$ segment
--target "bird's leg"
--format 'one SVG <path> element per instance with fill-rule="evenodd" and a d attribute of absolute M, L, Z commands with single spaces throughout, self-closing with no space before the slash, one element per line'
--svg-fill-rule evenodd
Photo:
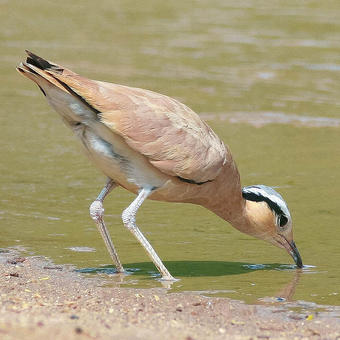
<path fill-rule="evenodd" d="M 172 276 L 164 265 L 159 257 L 149 242 L 141 232 L 136 224 L 136 214 L 138 210 L 144 201 L 151 193 L 153 189 L 147 189 L 143 188 L 139 193 L 137 197 L 129 206 L 129 207 L 124 210 L 122 214 L 122 219 L 125 227 L 127 227 L 134 235 L 144 248 L 157 268 L 161 274 L 163 280 L 175 281 L 176 279 L 172 277 Z"/>
<path fill-rule="evenodd" d="M 112 179 L 108 179 L 107 183 L 98 196 L 95 201 L 91 204 L 90 209 L 90 214 L 92 218 L 95 222 L 100 233 L 104 241 L 108 251 L 112 259 L 116 266 L 117 272 L 124 272 L 124 269 L 120 261 L 117 253 L 114 246 L 104 222 L 103 217 L 104 210 L 103 206 L 103 202 L 106 196 L 117 186 Z"/>

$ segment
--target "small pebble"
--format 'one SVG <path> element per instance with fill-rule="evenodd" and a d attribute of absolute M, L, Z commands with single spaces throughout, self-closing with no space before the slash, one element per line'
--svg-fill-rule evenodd
<path fill-rule="evenodd" d="M 78 327 L 76 329 L 75 327 L 75 331 L 77 334 L 81 334 L 83 332 L 82 328 Z"/>
<path fill-rule="evenodd" d="M 181 304 L 177 305 L 176 310 L 176 311 L 181 312 L 183 311 L 183 306 L 184 305 Z"/>
<path fill-rule="evenodd" d="M 277 297 L 276 300 L 280 302 L 287 300 L 286 299 L 281 297 Z"/>
<path fill-rule="evenodd" d="M 44 266 L 43 269 L 52 270 L 61 270 L 64 269 L 60 266 Z"/>
<path fill-rule="evenodd" d="M 13 259 L 7 260 L 7 263 L 15 265 L 15 264 L 20 263 L 22 263 L 27 259 L 23 257 L 18 257 Z"/>
<path fill-rule="evenodd" d="M 17 273 L 10 273 L 9 276 L 12 277 L 19 277 L 19 274 Z"/>

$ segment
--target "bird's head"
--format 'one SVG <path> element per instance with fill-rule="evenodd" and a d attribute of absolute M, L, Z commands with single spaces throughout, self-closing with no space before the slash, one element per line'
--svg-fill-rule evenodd
<path fill-rule="evenodd" d="M 300 269 L 303 266 L 301 257 L 293 239 L 292 224 L 291 216 L 286 203 L 280 194 L 273 189 L 263 185 L 246 186 L 242 190 L 242 195 L 245 200 L 245 209 L 246 223 L 240 225 L 240 227 L 236 226 L 241 231 L 245 233 L 269 242 L 281 248 L 286 249 L 288 253 L 292 256 L 296 264 Z"/>

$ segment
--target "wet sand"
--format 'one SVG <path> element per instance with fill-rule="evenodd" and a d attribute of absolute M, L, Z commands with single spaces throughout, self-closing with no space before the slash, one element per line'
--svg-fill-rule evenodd
<path fill-rule="evenodd" d="M 248 305 L 225 298 L 216 298 L 206 297 L 192 293 L 169 293 L 164 289 L 133 289 L 114 287 L 102 287 L 104 281 L 96 276 L 90 277 L 77 273 L 72 267 L 55 265 L 43 257 L 38 256 L 24 257 L 14 250 L 0 250 L 0 339 L 7 339 L 160 339 L 181 339 L 185 340 L 204 339 L 340 339 L 340 319 L 329 314 L 312 312 L 301 314 L 284 309 L 284 304 Z"/>

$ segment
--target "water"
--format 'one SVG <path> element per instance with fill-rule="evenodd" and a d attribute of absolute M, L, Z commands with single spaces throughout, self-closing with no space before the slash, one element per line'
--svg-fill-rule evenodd
<path fill-rule="evenodd" d="M 91 1 L 36 1 L 1 0 L 0 6 L 1 29 L 0 33 L 1 89 L 0 125 L 1 129 L 0 162 L 0 247 L 23 246 L 30 253 L 47 255 L 56 263 L 71 263 L 81 270 L 103 276 L 103 285 L 119 284 L 130 287 L 159 287 L 157 272 L 133 237 L 121 224 L 120 214 L 134 196 L 120 189 L 115 190 L 105 202 L 107 223 L 128 275 L 122 279 L 107 274 L 113 271 L 106 249 L 88 214 L 88 207 L 106 181 L 79 151 L 79 145 L 50 108 L 37 88 L 15 72 L 14 67 L 23 57 L 23 49 L 29 49 L 91 78 L 151 89 L 179 99 L 201 114 L 230 147 L 237 162 L 244 185 L 263 183 L 277 188 L 288 201 L 295 225 L 295 239 L 307 267 L 300 273 L 291 266 L 292 260 L 284 251 L 239 233 L 210 212 L 193 205 L 146 202 L 138 214 L 139 224 L 174 276 L 181 279 L 172 286 L 172 291 L 199 291 L 206 295 L 225 296 L 252 302 L 270 299 L 298 300 L 327 305 L 340 305 L 339 199 L 340 195 L 340 102 L 339 98 L 340 6 L 338 1 L 229 1 L 151 1 L 102 1 L 100 5 Z"/>

